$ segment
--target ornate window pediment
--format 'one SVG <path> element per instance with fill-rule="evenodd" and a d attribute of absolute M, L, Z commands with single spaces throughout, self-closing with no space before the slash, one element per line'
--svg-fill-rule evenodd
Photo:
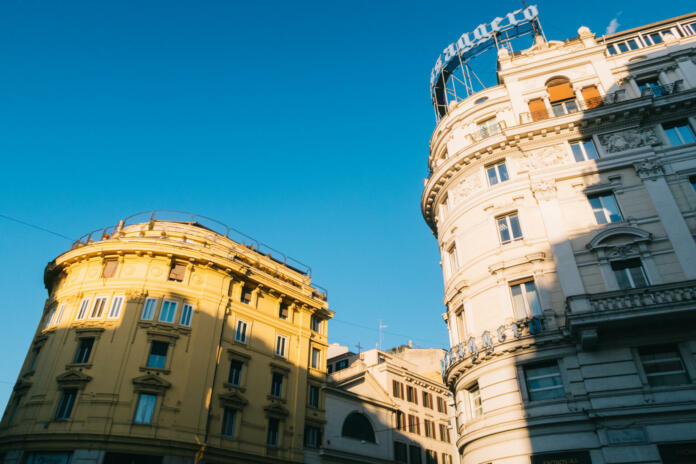
<path fill-rule="evenodd" d="M 224 407 L 230 407 L 236 409 L 241 409 L 248 404 L 248 400 L 247 400 L 237 392 L 229 392 L 224 394 L 219 395 L 220 400 Z"/>
<path fill-rule="evenodd" d="M 623 226 L 607 228 L 601 231 L 588 243 L 587 248 L 593 252 L 597 252 L 609 258 L 618 257 L 624 257 L 639 254 L 641 247 L 645 247 L 652 239 L 652 234 L 636 227 L 629 226 Z"/>
<path fill-rule="evenodd" d="M 147 375 L 141 376 L 133 379 L 132 381 L 135 387 L 136 391 L 150 392 L 155 393 L 163 393 L 167 389 L 171 388 L 171 383 L 165 380 L 158 376 L 149 374 Z"/>
<path fill-rule="evenodd" d="M 92 377 L 80 371 L 69 370 L 57 376 L 56 380 L 62 389 L 68 388 L 76 388 L 83 389 L 86 384 L 92 380 Z"/>
<path fill-rule="evenodd" d="M 278 403 L 273 403 L 263 408 L 267 416 L 282 419 L 289 415 L 289 411 L 285 407 Z"/>

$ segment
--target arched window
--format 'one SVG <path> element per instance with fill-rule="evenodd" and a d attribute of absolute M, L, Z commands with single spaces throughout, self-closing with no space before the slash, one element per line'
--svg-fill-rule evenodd
<path fill-rule="evenodd" d="M 345 418 L 342 428 L 342 436 L 368 442 L 375 443 L 375 437 L 373 428 L 368 419 L 363 414 L 356 412 L 352 412 Z"/>
<path fill-rule="evenodd" d="M 575 112 L 578 110 L 577 104 L 575 98 L 575 94 L 570 82 L 566 77 L 555 77 L 548 80 L 546 84 L 550 104 L 551 104 L 554 116 L 558 116 Z"/>

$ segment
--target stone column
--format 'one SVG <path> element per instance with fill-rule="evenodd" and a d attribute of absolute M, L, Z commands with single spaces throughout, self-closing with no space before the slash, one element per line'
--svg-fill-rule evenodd
<path fill-rule="evenodd" d="M 664 169 L 657 159 L 647 159 L 634 164 L 635 170 L 645 186 L 657 211 L 659 217 L 685 274 L 686 279 L 696 279 L 696 244 L 664 176 Z"/>
<path fill-rule="evenodd" d="M 677 65 L 683 77 L 685 82 L 690 89 L 696 87 L 696 64 L 688 57 L 681 57 L 677 59 Z"/>

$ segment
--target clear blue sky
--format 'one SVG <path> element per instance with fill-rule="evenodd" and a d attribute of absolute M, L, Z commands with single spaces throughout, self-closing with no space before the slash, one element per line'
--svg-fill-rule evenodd
<path fill-rule="evenodd" d="M 431 131 L 435 123 L 428 91 L 429 73 L 440 51 L 464 32 L 521 6 L 521 1 L 479 2 L 330 1 L 302 2 L 126 2 L 6 0 L 0 4 L 0 213 L 40 225 L 73 238 L 136 212 L 151 209 L 187 210 L 219 219 L 313 266 L 315 282 L 327 288 L 336 319 L 330 325 L 329 339 L 347 345 L 376 346 L 378 318 L 388 326 L 383 345 L 389 347 L 412 340 L 419 346 L 445 346 L 448 342 L 443 320 L 442 283 L 436 242 L 421 217 L 419 207 Z M 0 369 L 0 408 L 4 407 L 36 327 L 46 295 L 41 279 L 45 264 L 70 246 L 67 240 L 0 218 L 0 292 L 3 296 Z M 546 37 L 557 40 L 573 36 L 582 24 L 601 34 L 615 17 L 620 30 L 689 12 L 693 2 L 676 0 L 659 5 L 646 1 L 619 2 L 538 0 Z"/>

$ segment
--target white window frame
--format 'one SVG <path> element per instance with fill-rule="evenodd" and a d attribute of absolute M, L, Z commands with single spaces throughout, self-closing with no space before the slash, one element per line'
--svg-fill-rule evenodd
<path fill-rule="evenodd" d="M 501 215 L 495 217 L 495 224 L 498 234 L 499 240 L 501 245 L 509 244 L 515 241 L 522 240 L 524 239 L 524 234 L 521 223 L 518 211 L 514 211 Z M 513 235 L 512 231 L 512 227 L 510 219 L 512 216 L 516 216 L 520 232 L 520 236 L 516 238 Z M 498 221 L 504 219 L 505 223 L 508 228 L 510 239 L 506 241 L 503 240 L 502 233 L 500 226 Z"/>
<path fill-rule="evenodd" d="M 179 303 L 173 300 L 163 299 L 162 304 L 160 309 L 159 320 L 161 322 L 170 323 L 174 323 L 176 319 L 176 315 L 178 304 Z M 165 308 L 168 309 L 171 314 L 171 320 L 167 319 L 164 319 L 165 312 Z"/>
<path fill-rule="evenodd" d="M 97 296 L 94 300 L 91 306 L 90 314 L 89 315 L 89 319 L 100 319 L 104 317 L 106 313 L 107 305 L 109 298 L 108 296 Z M 97 316 L 94 315 L 95 309 L 96 311 L 98 303 L 102 303 L 101 310 L 101 314 Z"/>
<path fill-rule="evenodd" d="M 83 298 L 78 309 L 75 320 L 84 320 L 87 316 L 87 312 L 90 306 L 90 298 Z"/>
<path fill-rule="evenodd" d="M 624 216 L 615 195 L 614 191 L 605 191 L 587 195 L 588 203 L 592 211 L 593 217 L 595 218 L 595 222 L 599 225 L 602 225 L 615 223 L 619 223 L 624 221 Z M 618 213 L 620 220 L 618 221 L 611 221 L 611 212 L 606 206 L 603 197 L 608 197 L 606 196 L 611 196 L 616 204 Z M 591 202 L 592 198 L 597 198 L 600 202 L 602 214 L 604 215 L 604 219 L 606 222 L 601 223 L 597 221 L 596 213 L 600 211 L 600 209 L 595 209 Z"/>
<path fill-rule="evenodd" d="M 469 402 L 470 418 L 473 419 L 483 416 L 483 408 L 480 387 L 479 383 L 475 382 L 466 389 L 468 401 Z M 475 404 L 478 399 L 479 405 Z"/>
<path fill-rule="evenodd" d="M 557 360 L 551 360 L 537 364 L 532 363 L 522 366 L 523 373 L 525 381 L 524 385 L 526 390 L 528 401 L 543 401 L 561 398 L 565 397 L 566 387 L 561 372 L 561 368 Z M 532 390 L 530 386 L 531 381 L 543 378 L 549 378 L 552 377 L 557 377 L 561 380 L 559 384 L 548 387 L 544 387 Z M 541 366 L 544 364 L 555 365 L 557 372 L 552 374 L 545 374 L 538 376 L 532 377 L 528 375 L 528 370 L 537 367 Z M 559 389 L 565 394 L 557 397 L 546 399 L 542 399 L 532 400 L 532 392 L 540 391 L 559 390 Z"/>
<path fill-rule="evenodd" d="M 511 306 L 514 318 L 518 317 L 515 304 L 515 300 L 512 288 L 519 285 L 522 291 L 521 294 L 525 309 L 526 317 L 541 317 L 543 314 L 543 305 L 542 307 L 540 291 L 534 278 L 516 280 L 508 283 Z M 535 315 L 527 295 L 527 290 L 525 284 L 529 283 L 533 283 L 537 301 L 539 313 Z"/>
<path fill-rule="evenodd" d="M 640 263 L 639 269 L 646 283 L 646 287 L 651 285 L 649 277 L 643 264 L 643 260 L 639 257 L 636 257 L 623 260 L 618 260 L 610 261 L 610 266 L 615 276 L 620 272 L 626 277 L 631 286 L 630 289 L 641 288 L 646 288 L 637 286 L 629 269 L 630 268 L 625 268 L 617 270 L 611 267 L 612 263 L 616 263 L 634 260 L 638 260 Z M 619 283 L 619 279 L 617 277 L 617 284 Z"/>
<path fill-rule="evenodd" d="M 248 339 L 249 331 L 249 323 L 241 319 L 238 319 L 235 329 L 235 341 L 241 343 L 246 344 Z M 240 332 L 240 325 L 242 329 Z"/>
<path fill-rule="evenodd" d="M 276 340 L 274 354 L 281 357 L 286 358 L 288 349 L 288 337 L 283 335 L 277 335 Z"/>
<path fill-rule="evenodd" d="M 48 329 L 52 324 L 52 322 L 58 308 L 58 304 L 52 306 L 48 314 L 45 322 L 43 328 L 43 330 Z"/>
<path fill-rule="evenodd" d="M 112 319 L 116 319 L 120 318 L 121 313 L 123 305 L 125 298 L 123 295 L 115 295 L 112 300 L 108 314 L 107 318 Z"/>
<path fill-rule="evenodd" d="M 457 250 L 456 242 L 454 242 L 446 249 L 448 264 L 450 271 L 450 275 L 454 275 L 458 271 L 460 267 L 459 258 Z"/>
<path fill-rule="evenodd" d="M 661 123 L 661 127 L 670 146 L 674 147 L 681 146 L 688 144 L 695 143 L 685 141 L 680 131 L 676 130 L 675 132 L 681 143 L 678 145 L 673 145 L 667 134 L 667 130 L 678 127 L 686 126 L 691 133 L 694 138 L 696 138 L 696 132 L 687 118 L 683 120 L 677 120 L 664 123 Z M 673 127 L 665 128 L 665 125 Z M 685 124 L 678 124 L 683 123 Z"/>
<path fill-rule="evenodd" d="M 500 128 L 498 123 L 497 116 L 492 116 L 476 123 L 478 136 L 482 139 L 487 138 L 492 136 L 500 134 Z"/>
<path fill-rule="evenodd" d="M 506 159 L 503 159 L 494 163 L 484 166 L 485 174 L 487 182 L 490 188 L 501 184 L 510 180 L 510 174 L 507 168 L 506 163 Z M 500 166 L 504 166 L 507 177 L 505 180 L 501 180 Z M 491 179 L 488 173 L 491 169 L 495 172 L 495 176 L 496 182 L 491 185 Z"/>
<path fill-rule="evenodd" d="M 575 162 L 595 161 L 600 159 L 599 149 L 597 149 L 597 145 L 592 137 L 588 137 L 586 138 L 573 140 L 568 142 L 568 146 L 570 150 L 570 154 Z M 590 158 L 585 147 L 585 142 L 589 142 L 593 145 L 596 155 L 597 153 L 597 158 Z M 574 144 L 578 146 L 583 157 L 582 161 L 575 158 L 575 153 L 573 149 Z"/>
<path fill-rule="evenodd" d="M 62 304 L 61 304 L 53 322 L 53 324 L 54 326 L 59 324 L 61 321 L 64 311 L 66 304 L 64 303 Z"/>
<path fill-rule="evenodd" d="M 147 298 L 143 304 L 143 308 L 140 319 L 146 321 L 153 321 L 155 316 L 159 300 L 159 298 Z M 149 313 L 148 310 L 152 310 Z"/>
<path fill-rule="evenodd" d="M 194 311 L 193 305 L 187 303 L 183 304 L 179 323 L 181 325 L 189 327 L 191 326 L 192 318 Z"/>
<path fill-rule="evenodd" d="M 311 347 L 310 354 L 310 366 L 314 369 L 320 369 L 321 367 L 321 350 L 315 347 Z M 315 357 L 314 356 L 316 352 L 316 363 L 313 361 L 315 361 Z"/>

